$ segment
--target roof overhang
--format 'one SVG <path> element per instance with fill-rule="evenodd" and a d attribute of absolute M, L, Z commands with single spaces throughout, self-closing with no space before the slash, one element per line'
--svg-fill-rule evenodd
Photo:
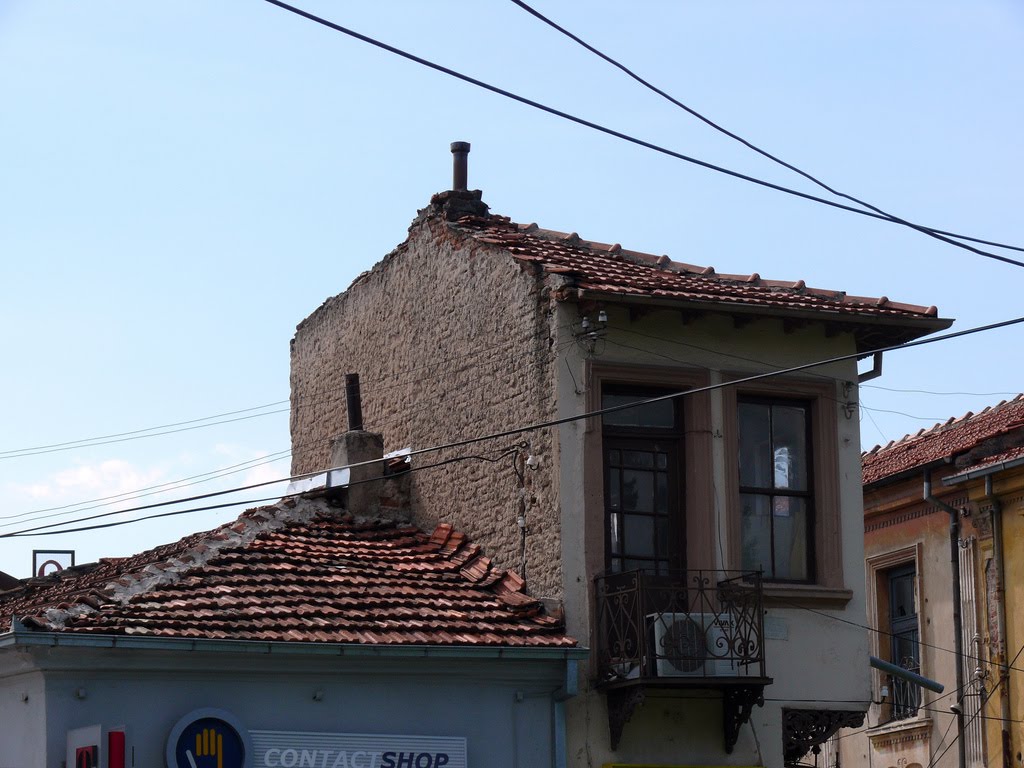
<path fill-rule="evenodd" d="M 751 305 L 726 302 L 700 301 L 605 291 L 582 288 L 562 290 L 560 298 L 567 301 L 590 301 L 599 303 L 673 310 L 694 315 L 708 313 L 723 314 L 747 320 L 774 319 L 823 324 L 829 334 L 848 332 L 855 336 L 858 352 L 868 354 L 876 350 L 912 341 L 932 333 L 949 328 L 954 322 L 952 318 L 928 317 L 860 316 L 824 310 Z"/>
<path fill-rule="evenodd" d="M 26 649 L 34 647 L 64 647 L 82 649 L 127 649 L 159 651 L 272 655 L 278 657 L 369 657 L 395 659 L 425 658 L 479 660 L 497 659 L 545 661 L 572 661 L 589 658 L 589 649 L 580 647 L 461 646 L 423 645 L 385 645 L 297 642 L 256 642 L 252 641 L 79 634 L 64 632 L 45 632 L 16 628 L 0 636 L 0 649 Z"/>
<path fill-rule="evenodd" d="M 976 469 L 971 469 L 942 479 L 942 483 L 947 486 L 952 486 L 973 480 L 991 476 L 1001 472 L 1011 470 L 1019 467 L 1024 466 L 1024 457 L 1019 458 L 980 467 Z"/>

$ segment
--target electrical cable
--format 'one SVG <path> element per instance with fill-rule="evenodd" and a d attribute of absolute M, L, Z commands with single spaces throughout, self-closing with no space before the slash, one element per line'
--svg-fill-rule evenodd
<path fill-rule="evenodd" d="M 849 200 L 869 209 L 891 221 L 910 227 L 930 236 L 942 235 L 996 247 L 1019 251 L 1024 251 L 1024 247 L 1010 245 L 952 233 L 921 225 L 913 224 L 860 199 L 835 189 L 814 176 L 762 149 L 751 142 L 719 125 L 697 111 L 676 99 L 620 63 L 545 16 L 522 0 L 509 0 L 514 4 L 621 71 L 634 80 L 679 108 L 702 121 L 714 129 L 770 160 L 801 176 L 836 196 Z M 944 237 L 937 238 L 948 242 Z"/>
<path fill-rule="evenodd" d="M 827 199 L 767 181 L 698 159 L 546 105 L 503 89 L 415 55 L 278 0 L 264 0 L 269 3 L 331 29 L 454 78 L 563 119 L 664 155 L 773 190 L 838 209 L 927 232 L 937 239 L 981 256 L 1024 268 L 1024 262 L 979 249 L 916 225 Z"/>
<path fill-rule="evenodd" d="M 866 388 L 883 390 L 888 392 L 910 394 L 925 394 L 939 396 L 961 396 L 984 397 L 1017 397 L 1021 392 L 990 392 L 986 393 L 970 392 L 937 391 L 931 390 L 891 388 L 878 385 L 864 384 L 860 388 Z"/>
<path fill-rule="evenodd" d="M 863 353 L 856 352 L 786 368 L 686 390 L 586 412 L 580 414 L 553 419 L 492 433 L 456 440 L 445 444 L 410 450 L 406 455 L 410 457 L 510 437 L 604 415 L 648 404 L 659 402 L 803 371 L 813 368 L 848 360 L 858 359 Z M 101 517 L 202 499 L 298 479 L 311 477 L 323 473 L 320 471 L 300 474 L 289 477 L 191 497 L 184 499 L 172 500 L 60 523 L 0 535 L 0 538 L 23 535 L 69 523 L 80 522 Z M 885 352 L 922 346 L 1007 327 L 1024 322 L 1024 316 L 1013 319 L 887 347 L 874 351 Z M 345 468 L 353 468 L 379 463 L 378 459 L 348 464 Z"/>
<path fill-rule="evenodd" d="M 160 513 L 131 519 L 61 530 L 45 530 L 59 525 L 105 518 L 112 515 L 164 506 L 171 504 L 212 497 L 282 482 L 282 479 L 204 495 L 182 500 L 167 502 L 102 514 L 28 530 L 0 534 L 0 539 L 33 536 L 50 536 L 117 527 L 155 519 L 199 512 L 287 499 L 305 495 L 308 492 L 298 492 L 279 496 L 244 500 Z M 478 455 L 464 455 L 417 467 L 410 467 L 406 472 L 411 472 L 437 468 L 458 462 L 473 459 L 493 463 L 507 456 L 518 447 L 507 450 L 495 459 Z M 347 482 L 346 487 L 377 481 L 381 478 L 369 478 Z M 324 474 L 318 472 L 311 475 Z"/>
<path fill-rule="evenodd" d="M 11 459 L 66 451 L 125 442 L 151 437 L 173 434 L 225 424 L 248 420 L 264 416 L 287 412 L 291 409 L 285 408 L 272 411 L 213 422 L 206 424 L 200 424 L 144 434 L 127 433 L 131 436 L 96 441 L 83 444 L 64 445 L 64 447 L 55 447 L 42 450 L 31 450 L 18 453 L 11 452 L 6 455 L 0 455 L 0 461 Z"/>
<path fill-rule="evenodd" d="M 184 478 L 113 495 L 60 506 L 39 509 L 8 515 L 0 516 L 0 520 L 10 520 L 28 517 L 38 519 L 66 515 L 147 496 L 176 490 L 252 469 L 287 458 L 291 451 L 290 449 L 219 469 Z M 19 523 L 0 523 L 0 528 L 8 527 Z M 57 512 L 53 515 L 39 516 L 48 512 Z"/>
<path fill-rule="evenodd" d="M 17 449 L 12 449 L 0 451 L 0 457 L 5 457 L 9 454 L 56 448 L 82 443 L 90 443 L 94 441 L 140 434 L 140 433 L 192 424 L 200 422 L 257 410 L 261 410 L 283 404 L 289 400 L 283 400 L 259 406 L 236 410 L 205 417 L 124 432 L 108 434 L 95 437 Z"/>

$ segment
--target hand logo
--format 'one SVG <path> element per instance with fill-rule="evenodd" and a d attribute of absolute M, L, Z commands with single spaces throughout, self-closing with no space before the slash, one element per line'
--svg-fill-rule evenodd
<path fill-rule="evenodd" d="M 210 768 L 214 765 L 218 768 L 223 768 L 224 749 L 223 744 L 223 735 L 218 733 L 215 728 L 208 728 L 196 733 L 195 756 L 191 750 L 186 751 L 186 756 L 192 768 L 200 768 L 200 764 L 205 768 Z M 203 759 L 197 763 L 196 756 L 203 758 L 210 757 L 210 760 Z M 212 762 L 214 757 L 217 763 Z"/>

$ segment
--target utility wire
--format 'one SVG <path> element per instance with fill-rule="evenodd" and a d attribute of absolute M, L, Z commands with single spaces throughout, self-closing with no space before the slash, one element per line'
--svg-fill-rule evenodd
<path fill-rule="evenodd" d="M 732 380 L 599 409 L 575 415 L 539 422 L 497 432 L 457 440 L 444 444 L 410 450 L 406 455 L 410 457 L 515 436 L 654 403 L 799 372 L 843 361 L 859 359 L 863 353 L 857 352 L 749 376 Z M 1 534 L 0 538 L 23 535 L 75 522 L 81 522 L 102 517 L 208 498 L 297 479 L 307 478 L 323 473 L 319 471 L 289 477 L 181 499 L 162 502 L 75 520 L 41 526 L 13 533 Z M 876 352 L 886 352 L 922 346 L 974 334 L 1011 326 L 1024 322 L 1024 316 L 1009 320 L 878 349 Z M 354 463 L 335 469 L 360 467 L 380 463 L 380 458 Z"/>
<path fill-rule="evenodd" d="M 79 449 L 124 442 L 145 438 L 172 434 L 257 418 L 264 416 L 288 412 L 289 408 L 285 408 L 266 412 L 216 421 L 204 424 L 197 424 L 143 434 L 131 433 L 125 433 L 129 436 L 98 440 L 91 442 L 76 442 L 72 444 L 65 444 L 61 447 L 53 447 L 37 450 L 31 449 L 18 453 L 10 452 L 6 455 L 0 455 L 0 461 L 4 460 Z"/>
<path fill-rule="evenodd" d="M 1024 262 L 979 249 L 920 226 L 806 193 L 701 160 L 557 109 L 490 84 L 385 43 L 278 0 L 265 0 L 271 4 L 341 33 L 457 79 L 563 119 L 619 139 L 692 164 L 786 194 L 883 221 L 900 224 L 925 232 L 947 243 L 984 257 L 1023 267 Z"/>
<path fill-rule="evenodd" d="M 95 437 L 17 449 L 12 449 L 0 451 L 0 457 L 5 457 L 9 454 L 30 452 L 76 445 L 83 443 L 91 443 L 95 441 L 129 436 L 169 428 L 183 426 L 253 411 L 260 410 L 284 404 L 289 400 L 280 400 L 269 404 L 236 410 L 205 417 L 124 432 L 108 434 Z"/>
<path fill-rule="evenodd" d="M 23 531 L 0 534 L 0 539 L 29 536 L 50 536 L 123 526 L 149 520 L 192 513 L 287 499 L 302 496 L 308 492 L 298 492 L 277 497 L 250 499 L 160 513 L 136 518 L 68 529 L 50 530 L 40 533 L 34 532 L 67 524 L 105 518 L 112 515 L 216 496 L 282 482 L 277 480 L 180 500 L 138 507 L 133 510 L 123 510 L 40 527 Z M 408 468 L 408 472 L 421 471 L 440 467 L 469 459 L 495 463 L 509 455 L 519 447 L 505 450 L 501 455 L 495 458 L 478 455 L 466 455 L 454 457 L 430 464 Z M 379 477 L 348 482 L 347 487 L 378 481 Z M 299 478 L 324 473 L 318 472 L 295 477 Z"/>
<path fill-rule="evenodd" d="M 126 492 L 64 505 L 37 509 L 14 514 L 0 516 L 0 520 L 11 520 L 20 518 L 38 516 L 48 512 L 58 512 L 48 517 L 72 514 L 101 506 L 105 506 L 146 496 L 175 490 L 251 469 L 286 458 L 292 451 L 288 449 L 211 471 Z M 13 523 L 4 523 L 0 527 L 8 527 Z M 45 519 L 43 516 L 35 519 Z"/>
<path fill-rule="evenodd" d="M 511 0 L 511 2 L 621 71 L 634 80 L 679 108 L 702 121 L 717 131 L 731 138 L 772 161 L 794 172 L 836 196 L 849 200 L 871 210 L 889 220 L 915 229 L 929 236 L 948 242 L 942 235 L 987 245 L 1019 251 L 1024 251 L 1024 247 L 1009 245 L 961 235 L 911 223 L 858 198 L 835 189 L 814 176 L 762 149 L 751 142 L 719 125 L 697 111 L 676 99 L 663 90 L 641 77 L 618 61 L 612 58 L 545 16 L 521 0 Z"/>

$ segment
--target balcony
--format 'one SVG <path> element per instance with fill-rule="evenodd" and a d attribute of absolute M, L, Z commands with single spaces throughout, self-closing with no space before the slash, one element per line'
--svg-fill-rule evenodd
<path fill-rule="evenodd" d="M 657 574 L 641 571 L 601 575 L 596 580 L 596 646 L 597 683 L 608 695 L 610 729 L 614 749 L 626 723 L 649 689 L 656 688 L 666 693 L 674 689 L 698 688 L 722 690 L 726 752 L 732 751 L 739 728 L 749 717 L 752 707 L 763 702 L 763 687 L 773 682 L 767 677 L 763 638 L 763 594 L 759 572 L 719 571 L 688 571 Z"/>

